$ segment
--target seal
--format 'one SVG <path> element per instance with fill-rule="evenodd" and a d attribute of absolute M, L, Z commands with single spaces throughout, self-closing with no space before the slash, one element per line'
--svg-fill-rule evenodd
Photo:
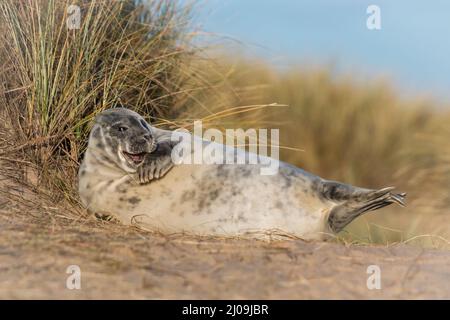
<path fill-rule="evenodd" d="M 99 217 L 118 220 L 123 223 L 135 225 L 148 230 L 166 233 L 184 233 L 203 236 L 234 236 L 272 239 L 286 236 L 307 239 L 326 239 L 339 232 L 354 219 L 369 211 L 378 209 L 394 203 L 404 206 L 405 193 L 394 193 L 392 187 L 375 190 L 356 187 L 343 183 L 326 180 L 287 163 L 281 162 L 276 175 L 260 175 L 260 164 L 173 164 L 171 154 L 177 143 L 171 140 L 172 132 L 152 127 L 137 113 L 125 108 L 107 109 L 97 116 L 89 137 L 88 147 L 79 170 L 79 195 L 85 207 Z M 249 156 L 244 150 L 222 145 L 225 151 L 234 155 Z M 215 142 L 201 141 L 207 145 Z"/>

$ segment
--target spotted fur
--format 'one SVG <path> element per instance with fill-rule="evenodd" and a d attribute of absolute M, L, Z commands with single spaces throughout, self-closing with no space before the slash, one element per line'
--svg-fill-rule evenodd
<path fill-rule="evenodd" d="M 277 175 L 265 176 L 260 174 L 261 165 L 245 164 L 172 165 L 170 155 L 173 145 L 170 139 L 171 132 L 154 128 L 135 112 L 125 109 L 109 109 L 98 116 L 91 132 L 87 151 L 79 172 L 79 192 L 84 205 L 91 211 L 107 217 L 114 217 L 126 224 L 135 224 L 146 229 L 167 233 L 179 232 L 211 236 L 245 236 L 274 239 L 273 232 L 308 239 L 326 239 L 328 235 L 339 232 L 354 219 L 366 212 L 378 209 L 393 203 L 403 205 L 405 194 L 395 194 L 391 188 L 373 190 L 360 188 L 338 182 L 325 180 L 294 166 L 281 162 Z M 147 152 L 144 162 L 137 166 L 120 156 L 123 150 L 130 152 Z M 225 152 L 250 158 L 244 150 L 223 146 Z M 117 130 L 118 126 L 129 126 L 127 131 Z"/>

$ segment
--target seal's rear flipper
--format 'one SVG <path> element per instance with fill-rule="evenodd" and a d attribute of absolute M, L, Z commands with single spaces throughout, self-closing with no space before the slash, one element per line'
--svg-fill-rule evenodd
<path fill-rule="evenodd" d="M 396 193 L 390 192 L 395 189 L 393 187 L 389 187 L 378 190 L 371 190 L 356 188 L 348 190 L 351 191 L 346 197 L 346 201 L 338 204 L 333 208 L 331 210 L 328 219 L 328 224 L 333 232 L 337 233 L 343 229 L 348 224 L 356 218 L 366 212 L 376 210 L 382 208 L 396 202 L 399 206 L 405 206 L 404 201 L 407 193 Z"/>

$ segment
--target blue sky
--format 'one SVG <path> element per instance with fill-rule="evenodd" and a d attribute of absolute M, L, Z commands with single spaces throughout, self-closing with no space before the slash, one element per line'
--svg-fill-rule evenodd
<path fill-rule="evenodd" d="M 363 79 L 369 79 L 381 76 L 388 77 L 405 93 L 431 94 L 439 99 L 450 101 L 450 0 L 375 0 L 371 1 L 361 0 L 204 0 L 197 6 L 196 23 L 202 30 L 216 34 L 208 40 L 230 37 L 243 43 L 238 45 L 232 41 L 225 43 L 225 47 L 237 47 L 245 55 L 263 58 L 277 66 L 284 69 L 295 64 L 333 65 L 338 73 L 359 75 Z M 378 5 L 381 10 L 381 30 L 368 30 L 366 26 L 367 15 L 366 10 L 370 4 Z"/>

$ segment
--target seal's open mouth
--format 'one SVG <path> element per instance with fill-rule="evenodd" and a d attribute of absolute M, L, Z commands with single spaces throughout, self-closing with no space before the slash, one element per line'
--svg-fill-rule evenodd
<path fill-rule="evenodd" d="M 123 153 L 125 157 L 126 158 L 132 162 L 136 165 L 138 165 L 142 163 L 144 159 L 146 152 L 138 153 L 134 154 L 123 151 Z"/>

